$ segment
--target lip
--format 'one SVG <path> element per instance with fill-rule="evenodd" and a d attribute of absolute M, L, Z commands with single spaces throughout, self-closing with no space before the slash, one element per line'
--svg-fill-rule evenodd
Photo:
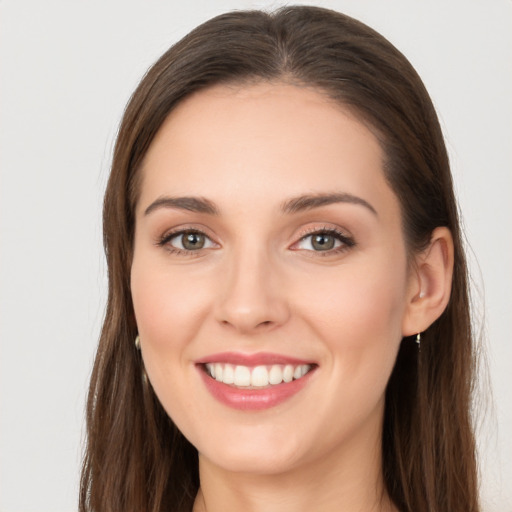
<path fill-rule="evenodd" d="M 310 361 L 295 358 L 278 354 L 266 353 L 247 354 L 227 352 L 211 355 L 196 361 L 196 366 L 207 389 L 219 402 L 232 408 L 244 411 L 259 411 L 272 408 L 290 399 L 304 388 L 310 381 L 317 368 L 316 364 Z M 242 365 L 251 367 L 260 365 L 287 364 L 299 365 L 304 364 L 309 364 L 313 367 L 307 374 L 300 378 L 287 383 L 283 383 L 259 389 L 246 389 L 237 387 L 217 381 L 207 374 L 204 367 L 205 363 L 222 363 L 237 365 Z"/>
<path fill-rule="evenodd" d="M 289 364 L 296 365 L 309 364 L 313 365 L 315 361 L 306 360 L 279 354 L 264 352 L 249 354 L 234 352 L 224 352 L 210 355 L 195 361 L 198 364 L 203 365 L 207 363 L 226 363 L 236 365 L 240 365 L 252 367 L 262 365 L 269 365 L 280 364 L 284 365 Z"/>

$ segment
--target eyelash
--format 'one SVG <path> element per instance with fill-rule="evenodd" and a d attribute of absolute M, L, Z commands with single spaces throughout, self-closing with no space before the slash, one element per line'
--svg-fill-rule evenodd
<path fill-rule="evenodd" d="M 200 249 L 196 250 L 192 250 L 182 249 L 174 247 L 168 243 L 174 238 L 188 234 L 192 234 L 203 235 L 207 239 L 211 241 L 211 238 L 204 232 L 198 229 L 192 228 L 188 229 L 181 229 L 167 233 L 166 233 L 158 240 L 156 245 L 160 247 L 164 247 L 167 251 L 173 254 L 182 256 L 195 257 L 200 255 L 201 251 Z"/>
<path fill-rule="evenodd" d="M 331 227 L 325 227 L 320 229 L 312 229 L 307 231 L 301 235 L 298 241 L 292 245 L 296 245 L 310 237 L 317 235 L 322 235 L 331 236 L 341 243 L 339 247 L 324 251 L 317 251 L 305 250 L 321 257 L 331 256 L 348 250 L 356 245 L 355 240 L 351 237 L 340 231 Z M 156 245 L 164 248 L 172 254 L 187 256 L 192 257 L 197 256 L 201 253 L 201 249 L 191 250 L 176 248 L 169 244 L 172 239 L 187 234 L 192 234 L 203 235 L 206 239 L 211 240 L 206 233 L 198 229 L 182 229 L 165 234 L 157 241 Z M 293 249 L 297 251 L 302 249 Z"/>
<path fill-rule="evenodd" d="M 309 230 L 300 237 L 299 241 L 293 244 L 294 246 L 310 237 L 317 235 L 324 235 L 331 236 L 341 243 L 339 247 L 324 251 L 315 251 L 305 250 L 308 252 L 314 253 L 315 256 L 326 257 L 339 254 L 348 250 L 356 245 L 356 243 L 354 239 L 341 231 L 331 227 L 326 227 L 319 229 L 317 228 Z"/>

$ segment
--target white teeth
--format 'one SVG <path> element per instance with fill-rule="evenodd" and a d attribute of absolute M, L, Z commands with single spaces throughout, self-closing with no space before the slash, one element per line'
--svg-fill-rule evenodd
<path fill-rule="evenodd" d="M 294 367 L 291 365 L 287 365 L 284 367 L 283 374 L 283 378 L 284 382 L 291 382 L 293 379 Z"/>
<path fill-rule="evenodd" d="M 233 384 L 234 382 L 234 368 L 231 364 L 227 364 L 224 366 L 223 377 L 223 382 L 226 384 Z"/>
<path fill-rule="evenodd" d="M 223 365 L 220 363 L 216 363 L 215 366 L 215 379 L 220 382 L 224 381 L 223 380 Z"/>
<path fill-rule="evenodd" d="M 236 366 L 234 373 L 234 384 L 237 386 L 251 386 L 251 372 L 249 368 L 245 366 Z"/>
<path fill-rule="evenodd" d="M 299 365 L 295 366 L 290 364 L 284 365 L 278 365 L 249 367 L 241 365 L 236 366 L 225 363 L 207 363 L 205 366 L 208 374 L 216 380 L 225 384 L 231 384 L 240 387 L 247 387 L 262 388 L 271 385 L 277 385 L 283 382 L 287 383 L 299 379 L 308 373 L 312 365 Z"/>
<path fill-rule="evenodd" d="M 269 385 L 269 374 L 267 368 L 264 366 L 258 366 L 253 369 L 251 375 L 251 385 L 255 387 L 263 387 Z"/>
<path fill-rule="evenodd" d="M 283 372 L 281 367 L 277 365 L 273 365 L 270 370 L 269 375 L 269 383 L 273 385 L 276 385 L 281 383 L 283 379 Z"/>

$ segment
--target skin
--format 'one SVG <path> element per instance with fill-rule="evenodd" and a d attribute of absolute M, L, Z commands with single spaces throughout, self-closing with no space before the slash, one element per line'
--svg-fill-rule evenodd
<path fill-rule="evenodd" d="M 201 486 L 194 510 L 300 511 L 304 510 L 395 511 L 383 488 L 380 449 L 385 390 L 402 337 L 424 330 L 438 317 L 448 302 L 453 259 L 450 233 L 442 227 L 434 232 L 428 250 L 409 261 L 402 231 L 399 202 L 383 177 L 383 153 L 373 133 L 352 114 L 311 88 L 266 83 L 242 87 L 216 86 L 190 96 L 177 107 L 161 127 L 144 160 L 140 198 L 137 206 L 134 253 L 131 278 L 132 293 L 145 367 L 158 399 L 179 428 L 199 451 Z M 317 366 L 305 388 L 283 403 L 263 411 L 237 411 L 215 400 L 206 388 L 195 361 L 225 350 L 244 353 L 273 352 L 314 362 Z M 293 212 L 282 212 L 282 203 L 299 196 L 335 193 L 363 199 L 368 205 L 344 201 Z M 216 205 L 217 215 L 162 205 L 146 209 L 163 197 L 197 197 Z M 177 253 L 181 236 L 159 243 L 168 233 L 185 228 L 203 231 L 207 237 L 204 249 Z M 354 245 L 339 241 L 333 250 L 316 251 L 308 234 L 334 228 Z"/>

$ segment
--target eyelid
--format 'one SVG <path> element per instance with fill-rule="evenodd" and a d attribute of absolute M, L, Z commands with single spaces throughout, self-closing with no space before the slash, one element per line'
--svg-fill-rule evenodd
<path fill-rule="evenodd" d="M 194 225 L 182 225 L 166 231 L 155 240 L 155 245 L 166 248 L 170 253 L 192 256 L 197 256 L 204 250 L 220 247 L 219 243 L 215 241 L 213 237 L 209 234 L 205 228 Z M 169 242 L 174 238 L 189 233 L 196 233 L 202 235 L 211 242 L 213 246 L 200 248 L 195 250 L 183 249 L 170 245 Z"/>
<path fill-rule="evenodd" d="M 352 235 L 338 227 L 325 225 L 322 227 L 314 227 L 308 228 L 300 234 L 300 238 L 290 246 L 290 250 L 303 251 L 313 253 L 316 255 L 325 256 L 336 254 L 347 250 L 356 245 L 356 243 Z M 304 249 L 295 247 L 309 237 L 316 235 L 317 234 L 326 234 L 334 237 L 342 244 L 337 247 L 323 251 L 317 251 L 310 249 Z"/>
<path fill-rule="evenodd" d="M 336 254 L 347 250 L 356 245 L 354 238 L 348 231 L 337 226 L 329 225 L 323 225 L 306 228 L 298 235 L 298 239 L 288 248 L 291 250 L 308 252 L 321 256 L 326 256 Z M 162 247 L 175 254 L 181 254 L 191 256 L 198 256 L 202 251 L 221 247 L 220 243 L 215 240 L 215 237 L 209 234 L 209 230 L 202 226 L 192 225 L 181 225 L 166 231 L 155 240 L 155 245 Z M 177 248 L 169 244 L 172 239 L 187 233 L 197 233 L 203 235 L 210 241 L 213 246 L 200 248 L 195 250 Z M 307 238 L 317 234 L 325 234 L 335 237 L 341 244 L 334 248 L 323 251 L 316 251 L 312 249 L 304 249 L 296 246 Z"/>

